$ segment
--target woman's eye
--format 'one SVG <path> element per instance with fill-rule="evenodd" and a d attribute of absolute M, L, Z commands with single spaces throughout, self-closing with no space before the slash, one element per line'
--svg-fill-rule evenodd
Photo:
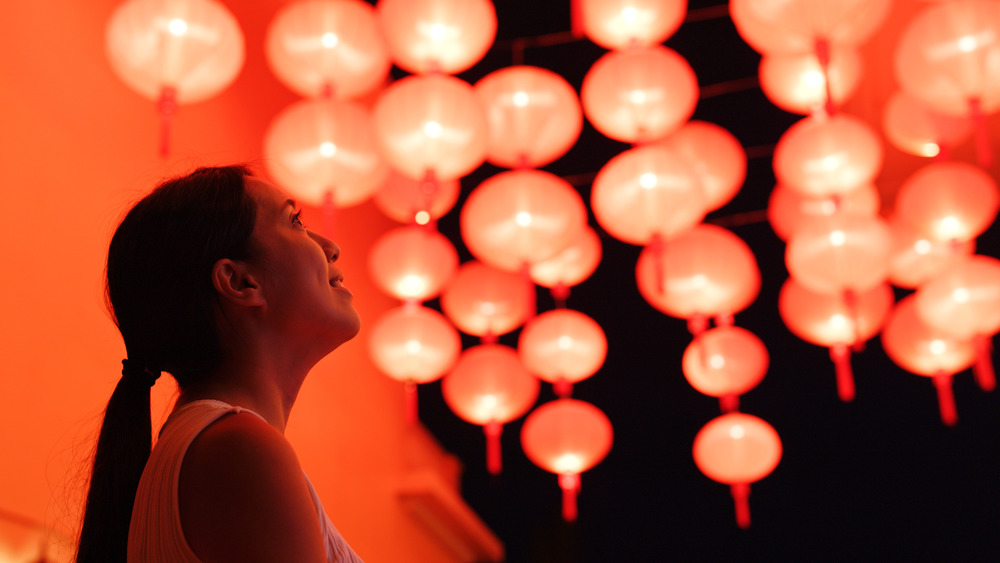
<path fill-rule="evenodd" d="M 293 214 L 292 219 L 292 224 L 296 226 L 303 227 L 304 227 L 304 225 L 301 220 L 302 211 L 298 211 Z"/>

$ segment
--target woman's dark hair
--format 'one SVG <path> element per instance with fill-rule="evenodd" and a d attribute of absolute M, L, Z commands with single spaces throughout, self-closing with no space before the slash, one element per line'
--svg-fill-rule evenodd
<path fill-rule="evenodd" d="M 220 258 L 247 259 L 253 254 L 251 236 L 256 218 L 256 203 L 245 189 L 244 178 L 251 173 L 243 166 L 209 167 L 163 182 L 129 211 L 116 230 L 109 246 L 106 270 L 106 300 L 125 343 L 129 364 L 172 374 L 181 390 L 203 378 L 221 363 L 223 350 L 220 343 L 218 297 L 211 280 L 211 269 Z M 96 448 L 77 556 L 77 562 L 125 562 L 130 518 L 138 483 L 151 450 L 151 429 L 149 391 L 151 380 L 123 375 L 108 402 Z"/>

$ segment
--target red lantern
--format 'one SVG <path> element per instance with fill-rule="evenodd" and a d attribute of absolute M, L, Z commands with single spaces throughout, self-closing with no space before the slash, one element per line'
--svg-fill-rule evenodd
<path fill-rule="evenodd" d="M 500 270 L 476 261 L 470 261 L 461 265 L 441 296 L 441 306 L 444 313 L 462 332 L 482 337 L 487 341 L 516 329 L 526 320 L 528 309 L 527 297 L 522 279 L 518 274 Z"/>
<path fill-rule="evenodd" d="M 676 130 L 692 116 L 699 94 L 697 80 L 691 67 L 684 58 L 669 48 L 657 45 L 609 52 L 596 61 L 584 77 L 581 92 L 581 97 L 584 113 L 596 129 L 607 137 L 624 142 L 637 143 L 653 141 L 664 137 Z"/>
<path fill-rule="evenodd" d="M 304 0 L 289 4 L 280 9 L 268 27 L 265 50 L 270 67 L 281 82 L 302 96 L 313 97 L 330 94 L 342 99 L 358 97 L 371 91 L 385 81 L 391 65 L 372 6 L 360 0 Z"/>
<path fill-rule="evenodd" d="M 556 394 L 561 397 L 569 396 L 573 384 L 590 377 L 598 371 L 603 364 L 607 353 L 607 342 L 604 332 L 598 323 L 583 313 L 568 309 L 557 309 L 540 314 L 525 325 L 519 337 L 518 352 L 526 368 L 537 377 L 554 385 Z"/>
<path fill-rule="evenodd" d="M 414 180 L 390 169 L 389 176 L 380 189 L 373 195 L 373 201 L 382 212 L 394 220 L 404 223 L 414 223 L 424 225 L 436 220 L 450 211 L 456 203 L 460 189 L 459 180 L 436 181 Z"/>
<path fill-rule="evenodd" d="M 802 53 L 814 51 L 817 42 L 822 41 L 832 46 L 858 46 L 876 31 L 888 15 L 892 3 L 888 0 L 830 0 L 803 2 L 775 2 L 771 0 L 731 0 L 730 5 L 730 14 L 738 32 L 747 43 L 760 53 Z"/>
<path fill-rule="evenodd" d="M 397 228 L 384 233 L 373 245 L 369 254 L 369 269 L 373 279 L 381 290 L 398 299 L 406 301 L 424 301 L 436 297 L 453 276 L 458 266 L 458 254 L 450 240 L 439 232 L 425 227 L 407 226 Z"/>
<path fill-rule="evenodd" d="M 583 30 L 587 37 L 596 44 L 611 50 L 639 46 L 647 46 L 661 43 L 674 34 L 682 23 L 687 11 L 687 0 L 579 0 Z"/>
<path fill-rule="evenodd" d="M 940 162 L 926 165 L 907 179 L 900 188 L 896 197 L 895 210 L 897 215 L 916 227 L 936 241 L 966 241 L 976 238 L 992 224 L 1000 207 L 1000 196 L 996 183 L 987 172 L 971 164 L 960 162 Z"/>
<path fill-rule="evenodd" d="M 757 386 L 766 374 L 769 363 L 769 355 L 762 341 L 748 330 L 734 326 L 720 326 L 705 331 L 688 345 L 682 359 L 682 369 L 686 379 L 696 390 L 706 395 L 720 398 L 724 413 L 737 409 L 738 397 Z"/>
<path fill-rule="evenodd" d="M 788 112 L 806 115 L 827 110 L 830 105 L 839 106 L 853 95 L 859 85 L 863 70 L 863 62 L 856 48 L 837 48 L 831 50 L 826 68 L 814 52 L 770 54 L 762 57 L 759 67 L 760 88 L 768 99 L 778 107 Z"/>
<path fill-rule="evenodd" d="M 488 0 L 379 0 L 376 8 L 383 35 L 395 63 L 401 68 L 412 73 L 438 72 L 456 74 L 468 69 L 481 59 L 493 43 L 496 34 L 497 20 L 493 4 Z"/>
<path fill-rule="evenodd" d="M 730 485 L 735 504 L 737 524 L 742 528 L 749 528 L 750 516 L 748 499 L 750 484 L 768 476 L 779 463 L 782 453 L 782 446 L 779 435 L 772 426 L 758 417 L 733 411 L 720 416 L 707 423 L 696 435 L 693 448 L 694 461 L 700 470 L 708 477 L 718 482 Z"/>
<path fill-rule="evenodd" d="M 530 266 L 529 273 L 532 280 L 537 284 L 552 289 L 556 300 L 565 300 L 568 295 L 569 288 L 577 285 L 591 276 L 601 261 L 602 251 L 601 241 L 595 230 L 585 224 L 571 242 L 558 254 L 549 259 L 534 263 Z"/>
<path fill-rule="evenodd" d="M 530 66 L 511 66 L 489 73 L 475 84 L 475 90 L 486 112 L 489 129 L 487 160 L 496 165 L 509 168 L 541 167 L 564 155 L 575 143 L 582 129 L 583 115 L 576 92 L 570 84 L 558 74 L 542 68 Z"/>
<path fill-rule="evenodd" d="M 797 191 L 778 184 L 772 191 L 769 199 L 767 213 L 768 220 L 776 235 L 786 242 L 800 226 L 812 222 L 815 218 L 829 216 L 839 212 L 871 216 L 878 214 L 881 204 L 879 192 L 874 185 L 866 184 L 836 198 L 817 198 L 804 196 Z"/>
<path fill-rule="evenodd" d="M 503 425 L 524 415 L 535 403 L 539 390 L 539 381 L 525 370 L 515 351 L 509 347 L 497 344 L 482 344 L 465 350 L 454 368 L 442 381 L 442 391 L 446 402 L 457 415 L 468 422 L 483 426 L 487 437 L 487 466 L 490 473 L 495 475 L 501 472 L 500 436 Z"/>
<path fill-rule="evenodd" d="M 973 240 L 963 242 L 953 241 L 940 241 L 929 238 L 919 229 L 896 216 L 889 223 L 893 238 L 893 249 L 891 257 L 889 280 L 895 286 L 910 289 L 916 288 L 951 268 L 974 252 L 975 244 Z"/>
<path fill-rule="evenodd" d="M 705 210 L 710 211 L 720 208 L 731 200 L 741 188 L 746 176 L 747 158 L 742 146 L 738 140 L 724 128 L 709 122 L 693 120 L 688 122 L 677 131 L 660 142 L 689 161 L 705 195 Z"/>
<path fill-rule="evenodd" d="M 901 91 L 896 91 L 889 99 L 885 106 L 882 123 L 887 139 L 900 150 L 917 156 L 934 157 L 947 155 L 949 149 L 963 142 L 970 136 L 972 128 L 968 118 L 950 116 L 934 111 L 912 96 Z"/>
<path fill-rule="evenodd" d="M 521 443 L 527 457 L 538 466 L 559 476 L 559 484 L 563 491 L 563 518 L 569 522 L 575 521 L 577 514 L 576 498 L 580 487 L 580 474 L 596 465 L 605 458 L 611 448 L 613 440 L 613 429 L 607 417 L 600 409 L 586 402 L 568 398 L 562 398 L 543 405 L 533 411 L 525 420 L 521 433 Z"/>
<path fill-rule="evenodd" d="M 817 217 L 807 224 L 801 225 L 790 238 L 786 250 L 786 263 L 789 273 L 805 286 L 820 293 L 862 292 L 883 282 L 888 276 L 892 239 L 891 233 L 885 221 L 879 217 L 840 212 L 829 216 Z"/>

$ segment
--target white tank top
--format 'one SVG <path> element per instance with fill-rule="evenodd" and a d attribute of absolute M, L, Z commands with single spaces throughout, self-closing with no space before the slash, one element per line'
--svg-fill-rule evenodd
<path fill-rule="evenodd" d="M 201 563 L 186 541 L 181 525 L 178 496 L 178 486 L 182 462 L 191 443 L 204 429 L 224 415 L 231 413 L 247 412 L 259 416 L 252 411 L 213 400 L 201 400 L 184 405 L 169 417 L 145 467 L 138 487 L 130 523 L 127 557 L 128 563 Z M 328 563 L 363 563 L 350 547 L 329 519 L 313 486 L 306 476 L 307 484 L 316 509 L 320 528 L 325 540 L 325 547 Z"/>

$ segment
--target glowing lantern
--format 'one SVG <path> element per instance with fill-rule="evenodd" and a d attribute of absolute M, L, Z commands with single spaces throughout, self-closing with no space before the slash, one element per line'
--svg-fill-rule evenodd
<path fill-rule="evenodd" d="M 285 188 L 297 199 L 310 204 L 343 207 L 359 204 L 366 200 L 379 188 L 386 177 L 387 171 L 377 146 L 370 117 L 366 109 L 353 103 L 329 99 L 299 101 L 292 104 L 273 119 L 265 133 L 264 144 L 265 165 L 269 173 L 279 185 Z"/>
<path fill-rule="evenodd" d="M 828 65 L 825 69 L 813 52 L 765 55 L 761 60 L 759 67 L 760 86 L 768 100 L 778 107 L 788 112 L 807 115 L 838 106 L 851 97 L 858 87 L 863 71 L 863 62 L 857 50 L 852 48 L 831 49 Z"/>
<path fill-rule="evenodd" d="M 799 53 L 812 52 L 819 41 L 832 46 L 858 46 L 876 31 L 888 15 L 891 5 L 890 0 L 830 0 L 799 2 L 763 0 L 732 0 L 729 6 L 732 19 L 740 36 L 757 51 L 763 53 Z"/>
<path fill-rule="evenodd" d="M 892 238 L 888 225 L 880 217 L 841 212 L 829 216 L 817 217 L 807 224 L 802 225 L 791 235 L 786 248 L 786 264 L 791 275 L 808 288 L 820 293 L 863 292 L 882 282 L 888 277 Z"/>
<path fill-rule="evenodd" d="M 690 162 L 666 146 L 655 144 L 629 149 L 615 156 L 601 168 L 594 180 L 591 193 L 591 206 L 598 223 L 615 238 L 636 245 L 646 245 L 656 237 L 665 239 L 687 230 L 699 223 L 705 215 L 705 194 Z"/>
<path fill-rule="evenodd" d="M 954 425 L 957 421 L 957 414 L 952 386 L 953 375 L 968 368 L 973 363 L 974 351 L 970 341 L 952 338 L 922 321 L 916 310 L 916 299 L 912 295 L 904 298 L 896 305 L 882 332 L 881 339 L 886 353 L 893 362 L 914 374 L 931 377 L 937 391 L 941 420 L 948 425 Z"/>
<path fill-rule="evenodd" d="M 130 0 L 118 6 L 112 14 L 106 30 L 106 47 L 113 71 L 131 88 L 145 97 L 157 101 L 162 125 L 159 151 L 163 157 L 169 153 L 169 125 L 178 104 L 201 101 L 217 94 L 235 79 L 244 62 L 244 37 L 236 19 L 224 5 L 212 0 L 177 0 L 169 3 L 156 0 Z"/>
<path fill-rule="evenodd" d="M 581 196 L 566 180 L 547 172 L 529 169 L 502 172 L 489 178 L 472 191 L 462 208 L 460 218 L 462 238 L 471 253 L 481 261 L 505 270 L 519 271 L 531 264 L 552 257 L 565 248 L 587 222 L 587 211 Z"/>
<path fill-rule="evenodd" d="M 459 180 L 435 181 L 415 180 L 400 174 L 391 169 L 387 179 L 375 193 L 372 199 L 379 210 L 394 220 L 404 223 L 427 225 L 449 212 L 457 201 L 460 189 Z"/>
<path fill-rule="evenodd" d="M 503 425 L 524 415 L 536 401 L 540 385 L 538 380 L 526 371 L 513 348 L 497 344 L 481 344 L 468 349 L 463 352 L 453 370 L 445 376 L 442 382 L 442 392 L 447 405 L 460 417 L 468 422 L 483 426 L 487 439 L 487 468 L 491 474 L 499 474 L 501 470 L 501 458 L 500 437 Z"/>
<path fill-rule="evenodd" d="M 619 141 L 635 143 L 653 141 L 664 137 L 676 130 L 692 116 L 699 94 L 697 80 L 691 67 L 684 58 L 669 48 L 657 45 L 648 47 L 609 52 L 596 61 L 584 77 L 581 90 L 581 99 L 585 115 L 597 130 L 606 136 Z"/>
<path fill-rule="evenodd" d="M 767 476 L 777 467 L 782 454 L 782 446 L 779 435 L 772 426 L 756 416 L 735 412 L 720 415 L 707 423 L 696 435 L 693 447 L 694 461 L 703 474 L 718 482 L 730 485 L 735 504 L 737 524 L 742 528 L 748 528 L 750 524 L 749 499 L 750 484 Z"/>
<path fill-rule="evenodd" d="M 461 340 L 457 331 L 438 311 L 414 304 L 408 304 L 386 311 L 372 327 L 369 337 L 369 352 L 376 367 L 390 377 L 404 383 L 406 402 L 406 417 L 409 422 L 417 422 L 417 398 L 416 385 L 437 380 L 445 375 L 455 364 L 461 352 Z"/>
<path fill-rule="evenodd" d="M 889 99 L 885 106 L 882 122 L 883 129 L 889 141 L 900 150 L 913 155 L 928 157 L 946 156 L 950 148 L 959 144 L 969 137 L 972 128 L 969 119 L 945 115 L 930 109 L 923 103 L 912 96 L 901 91 L 896 91 Z"/>
<path fill-rule="evenodd" d="M 855 117 L 841 113 L 831 117 L 820 115 L 804 118 L 790 127 L 780 138 L 775 148 L 773 162 L 774 170 L 779 182 L 789 188 L 795 189 L 810 197 L 827 197 L 844 194 L 863 185 L 872 183 L 881 168 L 883 159 L 883 148 L 875 131 L 865 122 Z"/>
<path fill-rule="evenodd" d="M 599 265 L 602 255 L 602 247 L 600 239 L 595 230 L 585 224 L 571 242 L 560 253 L 553 257 L 530 265 L 529 274 L 534 283 L 552 289 L 553 295 L 557 301 L 564 301 L 568 296 L 569 288 L 577 285 L 591 276 Z"/>
<path fill-rule="evenodd" d="M 374 107 L 375 130 L 385 157 L 396 170 L 411 178 L 420 180 L 431 177 L 435 180 L 449 180 L 459 178 L 479 166 L 485 160 L 487 127 L 483 109 L 471 86 L 456 78 L 442 75 L 408 76 L 395 82 L 384 91 Z"/>
<path fill-rule="evenodd" d="M 383 35 L 395 63 L 401 68 L 412 73 L 438 72 L 456 74 L 469 68 L 481 59 L 492 44 L 496 34 L 497 20 L 493 4 L 488 0 L 379 0 L 376 8 Z"/>
<path fill-rule="evenodd" d="M 613 428 L 607 417 L 600 409 L 586 402 L 568 398 L 561 398 L 538 407 L 525 420 L 521 433 L 521 443 L 527 457 L 538 466 L 559 476 L 559 483 L 563 493 L 563 518 L 569 522 L 575 521 L 577 514 L 576 498 L 580 488 L 580 474 L 601 462 L 610 451 L 613 440 Z"/>
<path fill-rule="evenodd" d="M 518 274 L 500 270 L 476 261 L 470 261 L 461 265 L 441 296 L 441 307 L 446 316 L 463 332 L 490 340 L 514 330 L 526 320 L 528 309 L 527 297 L 523 287 L 523 281 Z"/>
<path fill-rule="evenodd" d="M 603 365 L 607 352 L 607 341 L 603 331 L 598 323 L 583 313 L 568 309 L 558 309 L 542 313 L 526 324 L 519 337 L 518 352 L 528 371 L 542 380 L 554 384 L 557 395 L 564 397 L 570 395 L 572 384 L 590 377 Z"/>
<path fill-rule="evenodd" d="M 332 94 L 339 98 L 357 97 L 371 91 L 385 80 L 391 65 L 375 16 L 374 8 L 361 0 L 303 0 L 284 6 L 276 15 L 268 27 L 265 50 L 270 67 L 281 82 L 300 95 L 310 97 Z"/>
<path fill-rule="evenodd" d="M 636 279 L 640 295 L 656 309 L 670 316 L 687 319 L 692 333 L 699 334 L 705 329 L 709 317 L 729 317 L 747 307 L 756 297 L 760 288 L 760 274 L 755 257 L 749 247 L 737 236 L 724 228 L 708 224 L 700 224 L 663 245 L 646 247 L 640 254 L 636 267 Z"/>
<path fill-rule="evenodd" d="M 893 249 L 891 257 L 889 280 L 895 286 L 910 289 L 915 289 L 963 260 L 974 251 L 975 241 L 958 242 L 954 241 L 940 241 L 929 238 L 923 232 L 896 216 L 889 223 L 893 238 Z"/>
<path fill-rule="evenodd" d="M 663 42 L 675 33 L 683 21 L 687 11 L 687 0 L 580 0 L 581 6 L 583 31 L 590 40 L 599 45 L 611 50 L 629 47 L 655 45 Z"/>
<path fill-rule="evenodd" d="M 705 212 L 720 208 L 731 200 L 740 189 L 746 176 L 747 158 L 742 146 L 738 140 L 724 128 L 709 122 L 692 120 L 685 124 L 679 130 L 660 142 L 672 151 L 688 160 L 697 177 L 705 195 Z"/>
<path fill-rule="evenodd" d="M 907 179 L 900 188 L 896 196 L 895 211 L 898 216 L 915 226 L 936 241 L 965 241 L 973 239 L 985 231 L 996 217 L 1000 204 L 1000 193 L 995 182 L 987 172 L 971 164 L 960 162 L 940 162 L 926 165 Z"/>
<path fill-rule="evenodd" d="M 686 379 L 697 391 L 720 399 L 723 411 L 728 412 L 736 409 L 739 396 L 756 387 L 766 374 L 769 363 L 769 355 L 762 341 L 748 330 L 734 326 L 720 326 L 705 331 L 688 345 L 682 359 L 682 369 Z"/>
<path fill-rule="evenodd" d="M 769 199 L 767 213 L 768 220 L 776 235 L 784 241 L 788 240 L 800 225 L 808 224 L 818 217 L 830 216 L 838 212 L 872 216 L 878 214 L 881 204 L 879 192 L 874 185 L 866 184 L 836 198 L 816 198 L 804 196 L 797 191 L 778 184 L 772 191 Z"/>
<path fill-rule="evenodd" d="M 369 269 L 373 279 L 381 290 L 398 299 L 406 301 L 424 301 L 436 297 L 455 273 L 459 260 L 456 249 L 449 239 L 435 230 L 416 226 L 397 227 L 385 233 L 374 243 L 369 255 Z"/>
<path fill-rule="evenodd" d="M 792 333 L 809 343 L 829 348 L 831 360 L 834 362 L 838 395 L 842 401 L 852 401 L 855 395 L 855 386 L 850 361 L 851 349 L 871 338 L 879 332 L 894 303 L 894 297 L 891 287 L 886 283 L 881 283 L 868 290 L 851 295 L 850 300 L 839 294 L 823 294 L 812 291 L 792 278 L 787 278 L 779 294 L 778 308 L 781 318 Z"/>
<path fill-rule="evenodd" d="M 541 167 L 564 155 L 575 143 L 582 129 L 583 115 L 576 92 L 570 84 L 558 74 L 542 68 L 530 66 L 514 66 L 500 69 L 490 73 L 476 83 L 474 88 L 486 112 L 489 129 L 487 161 L 506 168 Z"/>

